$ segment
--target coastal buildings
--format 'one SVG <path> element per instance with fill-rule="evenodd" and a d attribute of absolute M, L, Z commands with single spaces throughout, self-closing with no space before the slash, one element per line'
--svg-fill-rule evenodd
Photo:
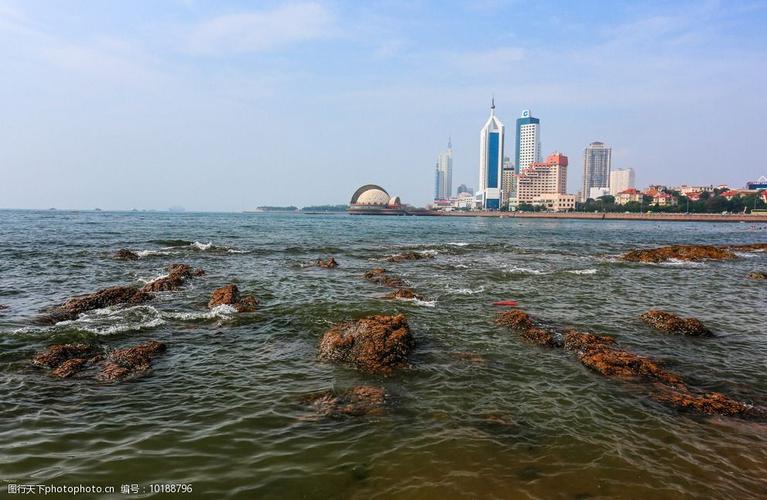
<path fill-rule="evenodd" d="M 516 119 L 516 154 L 515 159 L 516 173 L 522 173 L 532 162 L 541 162 L 540 129 L 540 120 L 532 116 L 529 110 L 524 110 L 520 118 Z"/>
<path fill-rule="evenodd" d="M 555 194 L 562 195 L 566 194 L 568 157 L 558 152 L 552 154 L 547 157 L 545 162 L 532 162 L 524 169 L 519 174 L 517 180 L 517 194 L 516 198 L 518 203 L 534 203 L 534 200 L 542 195 Z"/>
<path fill-rule="evenodd" d="M 591 197 L 591 188 L 607 188 L 609 195 L 609 190 L 611 163 L 611 148 L 601 142 L 592 142 L 584 150 L 583 186 L 581 191 L 582 195 L 582 201 L 586 201 L 586 197 Z"/>
<path fill-rule="evenodd" d="M 615 203 L 619 205 L 624 205 L 630 202 L 642 202 L 643 194 L 637 189 L 632 187 L 615 194 Z"/>
<path fill-rule="evenodd" d="M 607 187 L 591 187 L 589 190 L 588 198 L 595 200 L 602 197 L 610 194 L 610 189 Z"/>
<path fill-rule="evenodd" d="M 610 190 L 610 194 L 614 196 L 621 192 L 631 188 L 635 188 L 635 172 L 632 168 L 622 169 L 610 171 L 610 180 L 609 184 Z"/>
<path fill-rule="evenodd" d="M 532 199 L 531 204 L 541 206 L 550 211 L 558 212 L 571 211 L 575 209 L 576 199 L 574 195 L 555 193 L 547 193 L 536 196 Z"/>
<path fill-rule="evenodd" d="M 767 177 L 762 176 L 755 181 L 750 181 L 746 183 L 746 189 L 751 190 L 767 190 Z"/>
<path fill-rule="evenodd" d="M 434 200 L 445 200 L 450 198 L 452 194 L 453 153 L 451 139 L 449 138 L 446 151 L 439 155 L 435 170 L 435 191 Z"/>
<path fill-rule="evenodd" d="M 508 202 L 510 197 L 514 196 L 515 186 L 515 178 L 514 180 L 515 172 L 514 167 L 509 158 L 507 156 L 504 160 L 503 165 L 501 180 L 502 206 L 506 205 Z"/>
<path fill-rule="evenodd" d="M 480 195 L 482 208 L 488 210 L 498 210 L 501 206 L 501 179 L 503 164 L 505 127 L 495 114 L 494 99 L 491 103 L 490 116 L 481 130 L 480 135 L 479 189 L 478 194 Z"/>
<path fill-rule="evenodd" d="M 461 195 L 463 193 L 468 193 L 468 194 L 473 196 L 474 194 L 474 189 L 470 187 L 467 187 L 465 184 L 461 184 L 457 189 L 457 195 Z"/>

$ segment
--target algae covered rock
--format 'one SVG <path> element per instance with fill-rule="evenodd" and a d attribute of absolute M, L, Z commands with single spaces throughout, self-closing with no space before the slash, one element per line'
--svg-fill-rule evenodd
<path fill-rule="evenodd" d="M 336 324 L 324 334 L 319 346 L 319 358 L 328 361 L 349 364 L 363 371 L 388 375 L 395 369 L 407 366 L 409 355 L 415 347 L 415 340 L 404 315 L 400 314 L 395 316 L 377 315 L 354 321 L 347 321 Z"/>
<path fill-rule="evenodd" d="M 737 256 L 730 250 L 725 248 L 708 245 L 674 245 L 650 249 L 643 249 L 630 251 L 622 256 L 623 260 L 634 262 L 655 263 L 665 262 L 671 260 L 693 261 L 734 259 Z"/>
<path fill-rule="evenodd" d="M 259 302 L 253 295 L 241 295 L 237 286 L 233 284 L 230 284 L 213 291 L 208 306 L 210 309 L 222 305 L 228 305 L 232 306 L 239 312 L 252 312 L 256 310 Z"/>
<path fill-rule="evenodd" d="M 692 336 L 711 336 L 712 332 L 707 328 L 698 320 L 694 318 L 682 318 L 671 313 L 657 310 L 650 310 L 640 316 L 643 321 L 653 327 L 659 330 L 670 333 Z"/>

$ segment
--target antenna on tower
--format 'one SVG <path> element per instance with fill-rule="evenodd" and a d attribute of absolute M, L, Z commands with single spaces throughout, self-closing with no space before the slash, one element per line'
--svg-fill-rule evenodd
<path fill-rule="evenodd" d="M 491 99 L 491 109 L 495 109 L 494 98 L 494 94 Z"/>

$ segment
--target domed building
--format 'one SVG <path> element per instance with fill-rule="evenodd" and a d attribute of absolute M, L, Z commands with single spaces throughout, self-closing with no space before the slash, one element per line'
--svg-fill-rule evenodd
<path fill-rule="evenodd" d="M 398 196 L 393 197 L 383 188 L 377 185 L 371 184 L 363 186 L 356 190 L 351 199 L 348 211 L 351 214 L 382 215 L 405 215 L 405 211 Z"/>

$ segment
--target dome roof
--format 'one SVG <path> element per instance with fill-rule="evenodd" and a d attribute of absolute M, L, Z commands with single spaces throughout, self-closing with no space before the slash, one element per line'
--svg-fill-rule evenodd
<path fill-rule="evenodd" d="M 388 202 L 388 206 L 394 208 L 398 207 L 402 204 L 401 203 L 399 196 L 394 196 L 393 198 L 392 196 Z"/>
<path fill-rule="evenodd" d="M 370 184 L 361 187 L 355 192 L 351 200 L 351 204 L 368 205 L 377 205 L 386 206 L 390 200 L 389 194 L 380 186 Z"/>

